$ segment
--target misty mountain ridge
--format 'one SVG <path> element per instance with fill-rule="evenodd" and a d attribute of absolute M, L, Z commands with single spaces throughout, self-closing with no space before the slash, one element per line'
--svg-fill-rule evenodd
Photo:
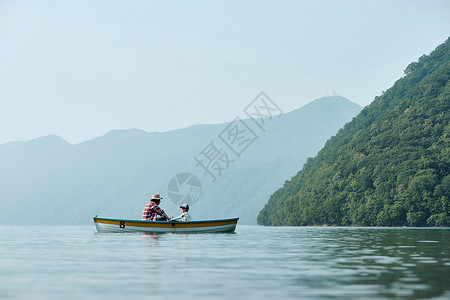
<path fill-rule="evenodd" d="M 361 107 L 342 97 L 328 97 L 315 100 L 299 109 L 266 120 L 267 125 L 264 132 L 258 130 L 251 119 L 243 119 L 256 133 L 257 139 L 239 156 L 234 155 L 217 137 L 231 123 L 196 125 L 166 132 L 148 132 L 138 129 L 112 130 L 100 137 L 73 145 L 56 135 L 47 136 L 24 142 L 14 142 L 0 145 L 0 203 L 2 207 L 0 214 L 2 223 L 13 224 L 80 224 L 90 222 L 90 218 L 97 214 L 101 216 L 140 219 L 143 208 L 153 193 L 160 193 L 164 198 L 161 207 L 170 215 L 178 215 L 180 210 L 168 197 L 168 184 L 175 175 L 186 172 L 195 175 L 201 182 L 201 197 L 192 207 L 192 212 L 197 219 L 207 219 L 237 216 L 241 217 L 241 224 L 255 224 L 257 215 L 273 191 L 281 186 L 285 180 L 295 174 L 308 157 L 315 155 L 328 138 L 360 111 Z M 193 160 L 211 143 L 217 145 L 223 152 L 227 152 L 232 161 L 215 182 Z"/>
<path fill-rule="evenodd" d="M 203 127 L 228 124 L 229 122 L 213 124 L 215 123 L 196 124 L 183 128 L 176 129 L 165 131 L 147 131 L 139 128 L 117 129 L 112 129 L 100 136 L 76 143 L 71 143 L 67 141 L 62 137 L 55 134 L 51 134 L 34 138 L 24 141 L 13 141 L 0 144 L 0 147 L 13 147 L 26 144 L 42 144 L 49 148 L 53 145 L 56 147 L 59 146 L 73 146 L 88 142 L 101 138 L 119 138 L 125 135 L 130 136 L 147 136 L 151 134 L 165 134 L 180 131 L 188 131 L 192 129 L 196 129 L 199 127 Z M 284 118 L 292 118 L 296 117 L 296 112 L 302 111 L 304 112 L 322 110 L 326 110 L 329 105 L 334 102 L 337 103 L 342 103 L 349 102 L 354 105 L 344 106 L 340 107 L 341 111 L 337 113 L 343 112 L 348 109 L 351 114 L 354 107 L 359 107 L 361 110 L 361 106 L 341 96 L 325 96 L 310 102 L 299 108 L 283 114 Z M 268 116 L 266 119 L 270 119 Z"/>

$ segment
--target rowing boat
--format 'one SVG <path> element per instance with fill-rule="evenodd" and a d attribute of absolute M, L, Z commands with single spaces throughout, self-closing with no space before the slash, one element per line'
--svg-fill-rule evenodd
<path fill-rule="evenodd" d="M 169 233 L 217 233 L 234 232 L 237 222 L 239 218 L 222 219 L 216 220 L 192 221 L 179 222 L 175 221 L 158 221 L 136 220 L 113 219 L 109 218 L 101 218 L 97 216 L 93 218 L 96 228 L 99 233 L 110 233 L 133 232 Z"/>

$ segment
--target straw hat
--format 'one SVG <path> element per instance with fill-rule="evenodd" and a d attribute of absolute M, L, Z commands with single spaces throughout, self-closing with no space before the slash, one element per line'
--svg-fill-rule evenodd
<path fill-rule="evenodd" d="M 151 201 L 152 200 L 160 200 L 164 198 L 160 197 L 160 194 L 156 194 L 152 195 Z"/>

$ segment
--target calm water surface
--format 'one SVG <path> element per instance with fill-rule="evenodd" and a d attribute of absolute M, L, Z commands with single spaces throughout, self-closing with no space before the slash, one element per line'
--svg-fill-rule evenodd
<path fill-rule="evenodd" d="M 39 227 L 17 226 L 4 226 L 0 228 L 0 299 L 128 299 L 350 299 L 450 299 L 450 229 L 362 228 L 301 228 L 238 226 L 235 234 L 164 234 L 154 235 L 132 234 L 97 234 L 93 226 L 43 226 Z"/>

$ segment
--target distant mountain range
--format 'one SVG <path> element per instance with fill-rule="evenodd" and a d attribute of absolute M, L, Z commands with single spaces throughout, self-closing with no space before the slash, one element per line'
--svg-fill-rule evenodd
<path fill-rule="evenodd" d="M 178 203 L 187 202 L 191 204 L 191 212 L 196 219 L 207 219 L 240 216 L 240 224 L 255 224 L 257 216 L 271 194 L 282 185 L 285 180 L 296 174 L 309 157 L 313 156 L 322 148 L 326 141 L 358 113 L 362 108 L 344 97 L 325 97 L 314 101 L 294 111 L 264 119 L 238 119 L 230 123 L 210 125 L 196 125 L 183 129 L 166 132 L 147 132 L 137 129 L 112 131 L 96 139 L 73 145 L 56 136 L 48 136 L 25 142 L 14 142 L 0 145 L 0 224 L 85 224 L 91 222 L 92 216 L 140 219 L 142 211 L 152 194 L 159 193 L 164 197 L 161 207 L 170 215 L 179 215 Z"/>
<path fill-rule="evenodd" d="M 428 55 L 424 55 L 416 62 L 411 63 L 405 70 L 405 76 L 401 78 L 388 90 L 378 97 L 336 135 L 330 139 L 316 157 L 310 159 L 298 173 L 281 188 L 274 193 L 258 217 L 258 223 L 265 225 L 325 225 L 348 226 L 450 226 L 450 38 Z"/>

